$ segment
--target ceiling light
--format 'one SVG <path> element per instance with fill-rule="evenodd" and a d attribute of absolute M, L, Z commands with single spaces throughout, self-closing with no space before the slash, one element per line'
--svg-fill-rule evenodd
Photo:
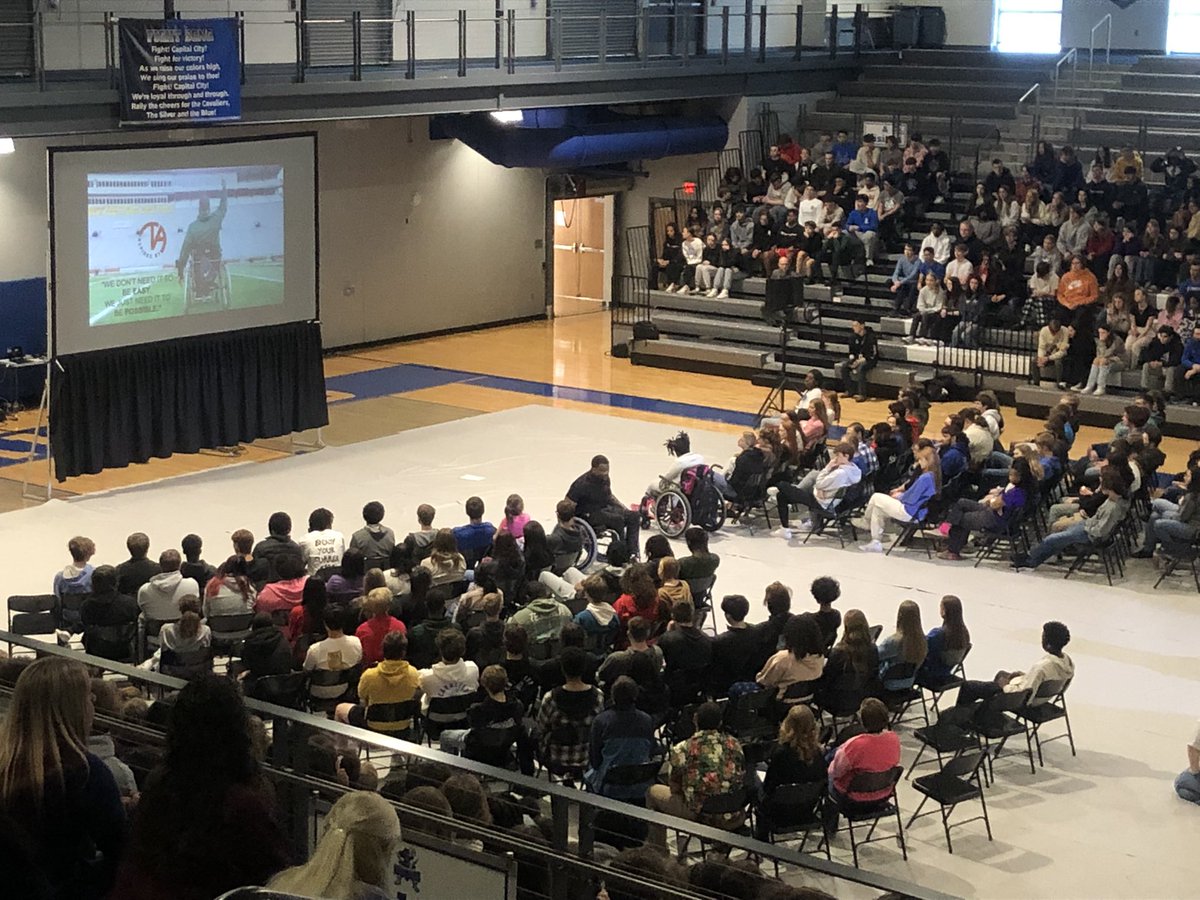
<path fill-rule="evenodd" d="M 15 145 L 13 139 L 10 137 L 0 137 L 0 155 L 5 155 L 15 153 Z"/>
<path fill-rule="evenodd" d="M 504 124 L 517 124 L 523 122 L 523 112 L 519 110 L 501 110 L 497 111 L 492 111 L 490 114 L 493 119 L 499 123 Z"/>

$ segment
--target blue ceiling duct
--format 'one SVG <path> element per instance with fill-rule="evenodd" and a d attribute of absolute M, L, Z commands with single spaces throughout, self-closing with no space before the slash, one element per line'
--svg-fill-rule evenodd
<path fill-rule="evenodd" d="M 521 113 L 521 121 L 501 122 L 489 113 L 434 117 L 430 123 L 431 136 L 459 139 L 493 163 L 511 168 L 536 168 L 569 169 L 618 164 L 685 154 L 720 152 L 728 142 L 728 125 L 717 116 L 696 117 L 630 116 L 602 108 L 577 107 L 527 110 Z"/>

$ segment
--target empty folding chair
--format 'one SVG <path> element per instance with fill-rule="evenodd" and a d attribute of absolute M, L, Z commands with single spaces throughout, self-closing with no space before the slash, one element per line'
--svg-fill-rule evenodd
<path fill-rule="evenodd" d="M 988 840 L 993 840 L 982 783 L 982 772 L 986 755 L 984 750 L 955 756 L 938 772 L 916 778 L 911 784 L 924 797 L 907 824 L 910 828 L 915 820 L 923 815 L 931 815 L 934 811 L 922 814 L 921 810 L 930 799 L 938 805 L 949 852 L 953 853 L 950 829 L 981 819 L 985 824 Z M 951 824 L 949 820 L 956 806 L 976 799 L 981 803 L 981 815 Z"/>
<path fill-rule="evenodd" d="M 984 750 L 989 753 L 987 771 L 988 782 L 994 781 L 994 760 L 998 758 L 1010 737 L 1026 734 L 1026 725 L 1015 717 L 1015 713 L 1026 705 L 1031 692 L 1025 690 L 1014 692 L 999 691 L 985 702 L 972 721 L 971 730 L 984 742 Z M 1028 752 L 1031 775 L 1035 772 L 1032 749 L 1028 747 Z"/>
<path fill-rule="evenodd" d="M 928 748 L 932 749 L 937 756 L 937 764 L 941 767 L 943 755 L 954 755 L 980 747 L 980 739 L 972 728 L 973 717 L 984 702 L 980 700 L 971 704 L 953 706 L 941 711 L 936 721 L 932 724 L 914 731 L 914 737 L 921 742 L 921 746 L 909 767 L 906 777 L 910 777 Z"/>
<path fill-rule="evenodd" d="M 47 637 L 53 642 L 58 625 L 58 599 L 53 593 L 44 595 L 14 595 L 7 598 L 8 620 L 8 631 L 17 635 L 31 637 Z M 13 644 L 8 645 L 9 656 L 13 656 Z"/>

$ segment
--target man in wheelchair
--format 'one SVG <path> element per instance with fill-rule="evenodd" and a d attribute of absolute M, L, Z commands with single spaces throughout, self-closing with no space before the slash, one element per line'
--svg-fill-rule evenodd
<path fill-rule="evenodd" d="M 591 461 L 591 469 L 574 480 L 567 493 L 567 498 L 576 504 L 575 515 L 586 521 L 598 532 L 605 529 L 612 529 L 624 538 L 632 556 L 636 556 L 640 544 L 640 513 L 623 505 L 612 493 L 609 472 L 609 460 L 604 455 L 595 455 Z"/>
<path fill-rule="evenodd" d="M 189 225 L 176 263 L 177 275 L 181 284 L 185 283 L 185 271 L 191 263 L 191 298 L 208 299 L 219 290 L 221 284 L 222 256 L 220 241 L 220 230 L 227 211 L 228 193 L 226 183 L 222 179 L 220 200 L 217 209 L 213 211 L 208 197 L 200 197 L 197 218 Z"/>
<path fill-rule="evenodd" d="M 704 455 L 690 451 L 690 436 L 681 430 L 676 436 L 666 441 L 665 446 L 669 455 L 674 458 L 668 469 L 653 483 L 647 487 L 641 506 L 644 515 L 648 507 L 665 490 L 681 487 L 683 474 L 690 469 L 705 465 Z"/>

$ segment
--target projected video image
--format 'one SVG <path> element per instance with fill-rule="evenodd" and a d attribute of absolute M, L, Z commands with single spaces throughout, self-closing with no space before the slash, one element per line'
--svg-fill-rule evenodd
<path fill-rule="evenodd" d="M 284 300 L 284 171 L 281 164 L 87 174 L 89 326 L 104 326 L 282 304 Z"/>

